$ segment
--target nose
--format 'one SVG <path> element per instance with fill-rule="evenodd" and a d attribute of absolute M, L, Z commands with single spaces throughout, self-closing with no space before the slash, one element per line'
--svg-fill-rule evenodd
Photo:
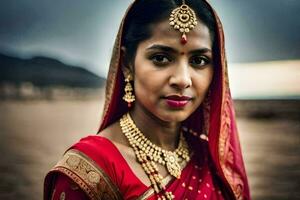
<path fill-rule="evenodd" d="M 191 73 L 190 75 L 189 66 L 186 64 L 181 64 L 177 66 L 174 66 L 171 77 L 170 78 L 169 82 L 171 86 L 177 89 L 184 89 L 190 87 L 192 84 Z"/>

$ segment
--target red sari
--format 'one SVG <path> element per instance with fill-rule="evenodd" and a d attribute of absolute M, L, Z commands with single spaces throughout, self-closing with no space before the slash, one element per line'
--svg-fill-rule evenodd
<path fill-rule="evenodd" d="M 164 182 L 168 191 L 172 191 L 176 199 L 211 199 L 246 200 L 250 199 L 249 189 L 240 147 L 234 111 L 229 86 L 222 25 L 214 10 L 208 5 L 217 23 L 216 34 L 218 51 L 215 55 L 215 71 L 210 91 L 205 100 L 199 107 L 187 120 L 182 123 L 186 138 L 193 154 L 191 160 L 183 166 L 182 174 L 180 179 L 165 178 Z M 136 176 L 118 150 L 110 141 L 100 136 L 89 136 L 81 140 L 69 149 L 58 163 L 47 175 L 45 181 L 44 199 L 133 199 L 156 199 L 151 187 L 144 185 Z M 127 13 L 122 22 L 117 36 L 107 79 L 106 90 L 106 96 L 102 121 L 99 132 L 118 120 L 124 114 L 128 112 L 127 104 L 122 100 L 124 84 L 124 77 L 122 73 L 120 60 L 121 54 L 121 42 L 123 34 L 123 26 Z M 126 12 L 130 12 L 131 6 Z"/>
<path fill-rule="evenodd" d="M 45 196 L 49 199 L 60 199 L 62 195 L 66 199 L 146 199 L 156 199 L 153 189 L 149 186 L 144 185 L 137 177 L 119 151 L 111 141 L 101 136 L 89 136 L 82 139 L 68 150 L 61 161 L 50 171 L 46 178 L 46 184 L 51 183 L 54 188 L 50 189 L 52 185 L 46 185 Z M 164 178 L 164 183 L 168 189 L 168 191 L 172 191 L 177 199 L 200 199 L 223 200 L 224 198 L 217 182 L 214 178 L 213 171 L 209 165 L 208 156 L 202 157 L 207 154 L 207 140 L 200 141 L 199 139 L 197 149 L 193 149 L 191 160 L 183 166 L 182 174 L 180 179 L 174 178 L 170 175 Z M 189 136 L 189 146 L 195 145 L 193 141 L 198 139 L 194 136 Z"/>

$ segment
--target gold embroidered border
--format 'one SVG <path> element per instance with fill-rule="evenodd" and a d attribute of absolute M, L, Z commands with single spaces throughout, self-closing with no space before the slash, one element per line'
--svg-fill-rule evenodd
<path fill-rule="evenodd" d="M 121 44 L 122 38 L 123 28 L 125 21 L 127 15 L 134 3 L 131 3 L 131 4 L 127 9 L 125 14 L 121 22 L 117 35 L 114 45 L 112 55 L 110 62 L 109 69 L 107 77 L 105 93 L 105 98 L 103 111 L 102 116 L 102 120 L 100 129 L 103 128 L 103 120 L 109 115 L 108 111 L 111 106 L 111 102 L 113 97 L 113 93 L 116 92 L 120 92 L 115 90 L 116 84 L 118 71 L 120 70 L 120 66 L 119 63 L 121 55 Z"/>
<path fill-rule="evenodd" d="M 234 154 L 231 149 L 230 146 L 230 142 L 231 120 L 230 116 L 231 110 L 231 101 L 229 91 L 225 89 L 226 90 L 224 98 L 225 100 L 223 104 L 221 124 L 221 128 L 219 140 L 219 150 L 220 162 L 223 173 L 231 188 L 237 200 L 244 200 L 243 193 L 244 184 L 241 177 L 237 172 L 233 170 L 231 166 L 234 162 Z"/>
<path fill-rule="evenodd" d="M 238 173 L 234 171 L 230 165 L 234 162 L 233 159 L 234 159 L 232 150 L 230 148 L 230 136 L 231 120 L 230 116 L 231 108 L 231 99 L 230 94 L 228 73 L 226 56 L 225 53 L 225 41 L 224 37 L 222 24 L 216 13 L 213 8 L 211 8 L 213 11 L 217 22 L 217 26 L 219 34 L 220 46 L 219 46 L 221 53 L 221 62 L 223 75 L 222 78 L 222 96 L 221 115 L 220 134 L 218 147 L 220 164 L 224 175 L 232 190 L 237 200 L 244 200 L 243 194 L 244 184 L 241 177 Z"/>
<path fill-rule="evenodd" d="M 237 199 L 241 199 L 243 190 L 243 182 L 238 174 L 234 172 L 228 164 L 227 161 L 230 160 L 228 151 L 229 139 L 228 126 L 230 126 L 230 118 L 225 117 L 221 119 L 222 125 L 221 123 L 219 142 L 219 150 L 220 162 L 222 170 L 226 180 L 227 180 Z M 125 16 L 121 24 L 115 43 L 109 69 L 107 80 L 106 88 L 106 95 L 102 120 L 107 116 L 111 101 L 113 92 L 115 92 L 116 79 L 117 73 L 119 69 L 120 51 L 122 35 L 123 25 Z M 219 35 L 221 56 L 221 60 L 222 70 L 224 76 L 222 76 L 223 92 L 222 96 L 223 98 L 221 115 L 223 116 L 224 114 L 228 116 L 228 111 L 226 111 L 228 105 L 225 105 L 228 103 L 226 98 L 227 96 L 226 92 L 228 92 L 229 88 L 229 84 L 227 68 L 227 63 L 225 53 L 224 41 L 223 28 L 221 22 L 213 8 L 208 4 L 214 13 L 215 18 L 217 22 L 217 27 Z M 126 15 L 130 9 L 130 5 L 126 12 L 125 17 Z M 233 179 L 238 180 L 239 184 L 233 181 Z M 205 117 L 206 119 L 209 117 Z"/>
<path fill-rule="evenodd" d="M 121 194 L 117 187 L 113 184 L 109 177 L 100 169 L 94 161 L 89 158 L 84 154 L 76 150 L 72 149 L 72 150 L 67 151 L 63 157 L 57 164 L 52 171 L 58 171 L 66 175 L 70 178 L 93 200 L 118 200 L 123 199 Z"/>

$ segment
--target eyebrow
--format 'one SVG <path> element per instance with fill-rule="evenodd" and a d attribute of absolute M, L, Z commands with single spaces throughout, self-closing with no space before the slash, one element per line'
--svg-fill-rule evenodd
<path fill-rule="evenodd" d="M 145 50 L 159 50 L 168 52 L 173 53 L 178 53 L 180 52 L 175 49 L 171 47 L 163 45 L 153 45 L 149 47 Z M 208 48 L 199 48 L 201 49 L 196 49 L 189 52 L 187 53 L 192 54 L 197 54 L 195 53 L 201 54 L 209 52 L 212 52 L 212 50 Z"/>

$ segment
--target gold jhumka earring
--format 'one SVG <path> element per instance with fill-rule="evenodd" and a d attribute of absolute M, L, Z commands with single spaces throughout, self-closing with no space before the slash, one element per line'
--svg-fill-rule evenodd
<path fill-rule="evenodd" d="M 132 105 L 132 101 L 133 102 L 135 101 L 135 97 L 133 93 L 133 88 L 130 82 L 132 80 L 131 75 L 128 75 L 125 79 L 126 84 L 125 87 L 125 96 L 124 94 L 123 99 L 126 103 L 127 102 L 129 109 Z"/>
<path fill-rule="evenodd" d="M 169 20 L 170 21 L 169 24 L 174 27 L 175 30 L 179 30 L 182 34 L 181 38 L 181 42 L 183 45 L 187 43 L 187 35 L 185 35 L 197 25 L 197 18 L 195 12 L 189 6 L 185 4 L 185 0 L 183 0 L 181 6 L 174 9 L 171 13 Z"/>

